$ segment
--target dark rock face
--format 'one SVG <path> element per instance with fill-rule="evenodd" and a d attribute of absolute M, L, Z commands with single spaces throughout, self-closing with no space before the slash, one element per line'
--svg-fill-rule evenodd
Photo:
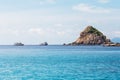
<path fill-rule="evenodd" d="M 104 34 L 103 36 L 103 33 L 99 31 L 95 28 L 91 26 L 88 26 L 84 31 L 80 33 L 80 37 L 74 42 L 69 44 L 70 45 L 99 45 L 107 43 L 110 43 L 111 42 L 109 38 L 108 40 Z"/>

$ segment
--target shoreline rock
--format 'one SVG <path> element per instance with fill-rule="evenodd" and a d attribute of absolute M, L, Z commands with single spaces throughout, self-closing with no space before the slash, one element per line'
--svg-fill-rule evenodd
<path fill-rule="evenodd" d="M 113 46 L 120 47 L 120 43 L 106 43 L 108 44 L 103 44 L 104 47 L 108 47 Z"/>

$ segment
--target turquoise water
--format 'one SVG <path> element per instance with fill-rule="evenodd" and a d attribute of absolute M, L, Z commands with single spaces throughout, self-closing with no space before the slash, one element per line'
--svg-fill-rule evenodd
<path fill-rule="evenodd" d="M 0 46 L 0 80 L 120 80 L 120 47 L 111 47 L 91 46 Z"/>

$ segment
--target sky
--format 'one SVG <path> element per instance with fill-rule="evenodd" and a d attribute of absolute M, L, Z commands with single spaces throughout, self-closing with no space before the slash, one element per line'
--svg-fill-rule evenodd
<path fill-rule="evenodd" d="M 99 30 L 104 33 L 107 37 L 108 38 L 112 39 L 118 37 L 116 38 L 120 38 L 120 0 L 0 0 L 0 44 L 13 44 L 16 42 L 21 42 L 25 44 L 39 44 L 43 42 L 47 42 L 50 44 L 58 44 L 69 43 L 74 41 L 78 38 L 81 31 L 83 31 L 86 26 L 91 25 Z"/>

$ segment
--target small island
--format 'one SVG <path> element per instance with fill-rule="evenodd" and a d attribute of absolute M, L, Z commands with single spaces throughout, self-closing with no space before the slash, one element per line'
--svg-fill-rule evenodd
<path fill-rule="evenodd" d="M 24 46 L 24 44 L 20 42 L 17 42 L 13 45 L 16 46 Z"/>
<path fill-rule="evenodd" d="M 87 26 L 84 31 L 83 30 L 80 34 L 80 37 L 75 41 L 71 43 L 67 44 L 63 44 L 66 45 L 76 45 L 74 46 L 79 45 L 77 46 L 82 45 L 97 45 L 110 46 L 120 46 L 120 43 L 115 43 L 113 42 L 109 39 L 101 32 L 92 26 Z"/>
<path fill-rule="evenodd" d="M 47 46 L 49 44 L 46 42 L 42 43 L 41 42 L 40 46 Z"/>

